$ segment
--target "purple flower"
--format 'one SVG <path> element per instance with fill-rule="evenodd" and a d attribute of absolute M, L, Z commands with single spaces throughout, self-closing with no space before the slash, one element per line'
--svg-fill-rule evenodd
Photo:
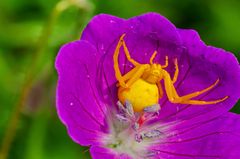
<path fill-rule="evenodd" d="M 90 152 L 93 159 L 140 159 L 144 158 L 175 159 L 195 158 L 199 159 L 212 158 L 233 159 L 240 158 L 240 119 L 239 115 L 228 112 L 239 99 L 240 95 L 240 68 L 236 58 L 230 53 L 221 49 L 205 45 L 195 30 L 178 29 L 165 18 L 155 13 L 148 13 L 127 20 L 112 16 L 103 14 L 97 16 L 92 19 L 83 32 L 81 40 L 69 43 L 63 46 L 57 55 L 56 66 L 59 77 L 57 91 L 57 110 L 60 118 L 67 128 L 69 134 L 74 141 L 83 146 L 90 146 Z M 173 77 L 175 69 L 174 59 L 178 59 L 179 75 L 174 86 L 178 94 L 182 96 L 205 88 L 211 85 L 219 78 L 219 82 L 212 89 L 193 99 L 209 101 L 229 97 L 215 104 L 199 105 L 172 103 L 166 95 L 166 87 L 163 91 L 163 96 L 154 106 L 144 108 L 144 116 L 140 113 L 133 110 L 134 106 L 131 102 L 121 103 L 118 98 L 117 81 L 114 68 L 113 55 L 120 38 L 125 33 L 124 39 L 132 58 L 142 64 L 148 64 L 153 52 L 157 51 L 155 63 L 164 64 L 166 55 L 169 59 L 169 65 L 165 70 Z M 127 59 L 122 48 L 118 60 L 120 69 L 123 75 L 132 70 L 133 66 Z M 155 114 L 160 105 L 161 110 Z"/>

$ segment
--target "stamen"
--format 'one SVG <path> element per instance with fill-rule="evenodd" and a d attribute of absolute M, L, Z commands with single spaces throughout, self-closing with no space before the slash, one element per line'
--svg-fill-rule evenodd
<path fill-rule="evenodd" d="M 124 107 L 120 101 L 117 101 L 117 105 L 119 109 L 120 112 L 124 113 L 125 112 L 125 108 Z"/>
<path fill-rule="evenodd" d="M 141 133 L 136 133 L 135 136 L 135 140 L 138 142 L 140 142 L 144 140 L 145 139 L 149 139 L 156 138 L 164 134 L 159 130 L 157 129 L 152 129 L 154 130 L 151 130 L 147 132 L 143 133 L 145 132 Z"/>
<path fill-rule="evenodd" d="M 125 102 L 127 112 L 129 115 L 130 116 L 134 116 L 134 113 L 132 105 L 127 99 Z"/>
<path fill-rule="evenodd" d="M 134 112 L 132 105 L 130 102 L 131 101 L 126 100 L 125 105 L 125 106 L 119 101 L 118 100 L 117 105 L 119 110 L 119 114 L 116 115 L 117 119 L 122 122 L 127 122 L 132 125 L 132 128 L 136 131 L 146 122 L 152 119 L 158 115 L 160 109 L 160 105 L 158 104 L 152 105 L 144 108 L 143 114 L 141 114 Z"/>
<path fill-rule="evenodd" d="M 143 139 L 142 135 L 140 134 L 135 134 L 135 140 L 140 143 Z"/>
<path fill-rule="evenodd" d="M 132 105 L 129 101 L 126 100 L 125 104 L 125 108 L 119 100 L 117 103 L 117 105 L 119 109 L 120 113 L 122 113 L 130 118 L 134 118 L 135 117 L 134 112 Z"/>
<path fill-rule="evenodd" d="M 150 151 L 146 154 L 145 158 L 153 157 L 159 154 L 161 152 L 157 151 Z"/>
<path fill-rule="evenodd" d="M 163 134 L 162 132 L 156 129 L 155 129 L 153 130 L 152 130 L 148 132 L 143 134 L 143 137 L 146 138 L 153 138 L 158 137 Z"/>
<path fill-rule="evenodd" d="M 127 118 L 122 115 L 118 114 L 116 114 L 116 118 L 121 122 L 125 122 L 123 123 L 129 122 L 129 119 Z"/>
<path fill-rule="evenodd" d="M 135 141 L 140 142 L 145 138 L 147 139 L 159 137 L 162 133 L 162 132 L 157 129 L 154 129 L 147 132 L 139 132 L 141 126 L 146 122 L 156 117 L 156 113 L 159 112 L 160 108 L 160 105 L 158 104 L 152 105 L 144 108 L 143 114 L 135 113 L 134 112 L 132 105 L 129 101 L 126 100 L 125 105 L 125 106 L 119 101 L 118 100 L 117 105 L 119 109 L 119 114 L 116 114 L 116 118 L 121 122 L 127 124 L 129 124 L 135 132 Z"/>
<path fill-rule="evenodd" d="M 133 128 L 136 132 L 139 128 L 141 126 L 139 124 L 135 122 L 133 126 Z"/>
<path fill-rule="evenodd" d="M 143 111 L 149 113 L 154 113 L 159 111 L 160 109 L 160 105 L 158 104 L 154 104 L 156 105 L 149 106 L 144 108 Z"/>

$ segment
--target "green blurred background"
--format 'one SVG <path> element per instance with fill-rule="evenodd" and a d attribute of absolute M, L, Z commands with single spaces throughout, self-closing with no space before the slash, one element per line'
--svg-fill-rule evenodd
<path fill-rule="evenodd" d="M 81 147 L 73 142 L 67 134 L 65 128 L 56 115 L 55 102 L 55 91 L 57 76 L 54 66 L 54 60 L 60 46 L 65 43 L 79 38 L 82 30 L 92 16 L 101 13 L 106 13 L 118 16 L 123 18 L 127 18 L 147 12 L 158 12 L 170 19 L 178 28 L 191 28 L 196 29 L 207 44 L 223 48 L 234 53 L 239 59 L 240 41 L 240 1 L 236 0 L 223 1 L 219 0 L 204 1 L 188 0 L 121 0 L 93 0 L 91 1 L 83 0 L 2 0 L 0 2 L 0 140 L 1 146 L 0 155 L 0 159 L 81 159 L 90 158 L 88 148 Z M 233 112 L 240 113 L 240 107 L 236 105 L 232 110 Z"/>

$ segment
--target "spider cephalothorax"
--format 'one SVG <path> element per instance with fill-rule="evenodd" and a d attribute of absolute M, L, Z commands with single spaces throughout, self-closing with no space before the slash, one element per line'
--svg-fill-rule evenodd
<path fill-rule="evenodd" d="M 120 38 L 115 50 L 113 58 L 114 62 L 115 75 L 118 81 L 118 97 L 120 101 L 124 104 L 126 101 L 130 101 L 132 104 L 135 112 L 141 112 L 145 108 L 149 106 L 157 104 L 160 97 L 162 97 L 163 93 L 162 87 L 160 81 L 164 79 L 164 85 L 167 96 L 170 102 L 174 103 L 187 104 L 201 105 L 210 104 L 215 104 L 227 100 L 228 96 L 223 97 L 223 98 L 211 101 L 195 100 L 191 99 L 198 96 L 208 91 L 218 84 L 219 80 L 218 78 L 215 83 L 204 89 L 200 91 L 194 92 L 183 96 L 179 96 L 173 84 L 177 81 L 178 74 L 179 72 L 177 59 L 174 59 L 175 68 L 175 72 L 173 78 L 171 78 L 169 73 L 165 69 L 168 65 L 168 57 L 166 56 L 165 64 L 161 65 L 153 62 L 154 59 L 157 53 L 157 51 L 154 52 L 150 59 L 149 64 L 142 64 L 132 59 L 129 52 L 125 42 L 123 38 L 124 38 L 125 34 L 123 34 Z M 129 62 L 130 62 L 134 65 L 133 69 L 124 75 L 121 74 L 118 64 L 118 59 L 119 51 L 121 46 L 123 46 L 124 52 Z"/>

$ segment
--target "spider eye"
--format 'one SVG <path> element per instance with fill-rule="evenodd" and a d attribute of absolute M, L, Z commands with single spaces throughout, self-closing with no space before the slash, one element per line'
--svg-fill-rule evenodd
<path fill-rule="evenodd" d="M 160 75 L 160 71 L 158 70 L 154 70 L 152 73 L 157 76 L 159 76 Z"/>

